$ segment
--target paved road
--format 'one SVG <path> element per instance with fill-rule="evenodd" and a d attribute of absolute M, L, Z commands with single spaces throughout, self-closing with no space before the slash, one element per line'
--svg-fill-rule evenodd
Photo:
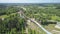
<path fill-rule="evenodd" d="M 51 33 L 44 28 L 36 21 L 32 19 L 29 20 L 33 22 L 36 24 L 44 31 L 48 34 L 53 34 Z"/>
<path fill-rule="evenodd" d="M 44 28 L 36 21 L 30 18 L 25 16 L 24 14 L 23 16 L 19 15 L 24 18 L 28 18 L 28 19 L 36 24 L 44 31 L 48 34 L 53 34 L 51 33 Z M 19 14 L 20 14 L 20 13 L 19 12 Z"/>

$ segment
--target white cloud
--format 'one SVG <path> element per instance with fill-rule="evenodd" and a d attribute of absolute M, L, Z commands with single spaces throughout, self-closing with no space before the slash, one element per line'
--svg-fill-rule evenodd
<path fill-rule="evenodd" d="M 54 2 L 52 3 L 58 2 L 56 3 L 60 2 L 60 0 L 0 0 L 0 3 L 49 3 Z"/>

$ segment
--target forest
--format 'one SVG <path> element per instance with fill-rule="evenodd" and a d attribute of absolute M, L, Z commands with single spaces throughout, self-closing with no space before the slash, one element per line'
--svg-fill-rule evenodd
<path fill-rule="evenodd" d="M 28 4 L 28 5 L 26 5 L 25 4 L 20 6 L 20 5 L 0 5 L 0 34 L 45 34 L 45 32 L 43 30 L 36 26 L 36 24 L 34 24 L 31 22 L 31 23 L 29 27 L 29 24 L 27 24 L 27 21 L 29 19 L 23 18 L 20 16 L 20 14 L 18 13 L 21 9 L 25 16 L 26 15 L 27 17 L 29 17 L 29 18 L 34 18 L 36 21 L 39 22 L 42 26 L 47 29 L 48 26 L 49 26 L 49 24 L 51 24 L 51 26 L 55 26 L 57 23 L 56 22 L 48 22 L 48 20 L 53 20 L 53 21 L 57 21 L 60 22 L 60 4 L 51 4 L 49 5 L 49 4 Z M 55 29 L 60 31 L 60 29 L 53 28 L 50 30 Z M 35 27 L 37 27 L 37 30 L 35 28 L 33 29 L 33 28 L 30 28 L 33 27 L 33 26 Z M 27 27 L 29 29 L 27 30 L 28 32 L 26 32 Z M 38 28 L 40 31 L 38 31 Z M 51 31 L 48 29 L 48 31 Z M 41 20 L 41 23 L 40 23 Z M 30 27 L 30 26 L 32 26 Z M 28 22 L 29 23 L 29 22 Z M 35 25 L 35 26 L 34 26 Z M 48 25 L 48 26 L 47 25 Z M 40 32 L 41 31 L 41 32 Z"/>

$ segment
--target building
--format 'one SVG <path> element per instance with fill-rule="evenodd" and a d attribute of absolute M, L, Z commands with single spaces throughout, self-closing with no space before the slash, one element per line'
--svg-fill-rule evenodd
<path fill-rule="evenodd" d="M 60 22 L 57 22 L 56 26 L 54 27 L 60 29 Z"/>

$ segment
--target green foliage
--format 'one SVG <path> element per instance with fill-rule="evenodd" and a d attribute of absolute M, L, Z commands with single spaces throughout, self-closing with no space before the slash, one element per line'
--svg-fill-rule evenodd
<path fill-rule="evenodd" d="M 30 6 L 26 7 L 25 15 L 26 15 L 31 18 L 34 18 L 38 20 L 55 20 L 60 21 L 60 18 L 58 20 L 58 16 L 59 18 L 60 16 L 60 9 L 56 9 L 55 7 L 59 7 L 57 6 L 53 6 L 49 7 L 51 6 L 46 7 L 36 6 L 37 7 L 33 6 Z M 55 8 L 53 8 L 53 7 L 54 7 Z M 56 16 L 56 17 L 55 18 L 55 16 Z"/>
<path fill-rule="evenodd" d="M 6 34 L 4 33 L 9 34 L 7 33 L 12 34 L 17 34 L 17 33 L 22 31 L 22 26 L 24 31 L 25 29 L 25 24 L 24 26 L 25 20 L 18 15 L 19 14 L 13 14 L 15 15 L 11 15 L 3 20 L 0 19 L 0 34 Z"/>
<path fill-rule="evenodd" d="M 42 21 L 44 23 L 41 23 L 46 25 L 49 24 L 45 21 L 48 20 L 53 20 L 60 21 L 60 6 L 55 6 L 51 5 L 49 6 L 48 4 L 48 7 L 36 6 L 23 6 L 27 9 L 25 11 L 21 8 L 20 7 L 8 6 L 9 7 L 4 6 L 0 6 L 0 34 L 26 34 L 24 30 L 25 30 L 25 28 L 26 24 L 25 26 L 26 22 L 25 19 L 20 17 L 18 14 L 14 14 L 16 13 L 20 10 L 24 11 L 24 13 L 27 17 L 34 18 L 38 21 Z M 35 30 L 29 29 L 28 30 L 28 34 L 43 34 L 41 33 L 45 34 L 42 32 L 40 33 Z M 4 20 L 1 19 L 4 18 Z M 57 8 L 52 8 L 55 7 Z"/>
<path fill-rule="evenodd" d="M 18 12 L 18 8 L 17 7 L 9 6 L 8 7 L 2 8 L 0 8 L 0 15 L 3 15 L 8 14 L 6 15 L 13 13 Z"/>

